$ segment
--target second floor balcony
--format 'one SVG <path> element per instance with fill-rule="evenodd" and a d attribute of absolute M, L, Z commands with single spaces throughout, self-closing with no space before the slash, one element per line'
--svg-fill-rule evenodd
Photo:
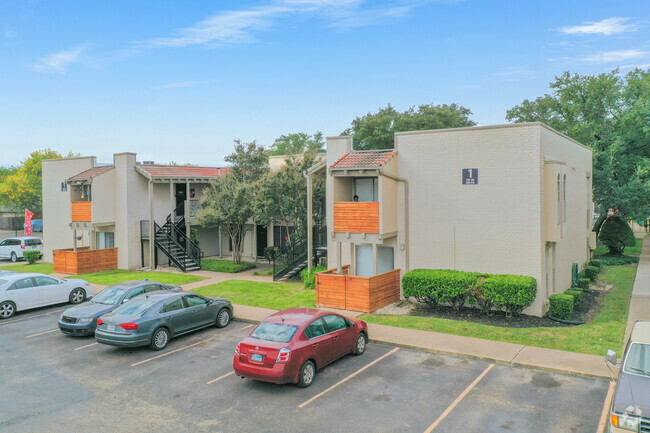
<path fill-rule="evenodd" d="M 356 202 L 334 202 L 334 232 L 364 233 L 379 234 L 379 203 L 372 201 Z"/>
<path fill-rule="evenodd" d="M 91 222 L 92 212 L 91 201 L 71 201 L 71 222 Z"/>

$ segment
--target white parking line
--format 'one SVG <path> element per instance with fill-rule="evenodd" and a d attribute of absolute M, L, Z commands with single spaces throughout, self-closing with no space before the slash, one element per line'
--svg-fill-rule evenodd
<path fill-rule="evenodd" d="M 54 329 L 50 330 L 35 334 L 24 337 L 27 339 L 38 336 L 54 332 L 59 331 L 59 328 Z"/>
<path fill-rule="evenodd" d="M 89 347 L 94 346 L 100 344 L 96 342 L 91 344 L 90 344 L 76 348 L 73 350 L 76 351 Z"/>
<path fill-rule="evenodd" d="M 217 378 L 207 382 L 205 383 L 208 384 L 208 385 L 218 381 L 224 378 L 234 374 L 234 371 L 231 372 L 226 374 L 225 374 Z"/>
<path fill-rule="evenodd" d="M 298 406 L 300 408 L 304 407 L 320 397 L 364 371 L 368 368 L 394 353 L 401 348 L 397 347 L 392 350 L 358 370 L 344 379 L 333 385 L 324 391 L 311 398 Z"/>
<path fill-rule="evenodd" d="M 61 310 L 56 310 L 45 313 L 22 318 L 13 320 L 5 321 L 0 322 L 0 325 L 4 325 L 23 321 L 38 317 L 49 315 L 53 313 L 64 311 L 66 310 L 64 309 L 59 309 Z"/>
<path fill-rule="evenodd" d="M 460 394 L 457 398 L 438 418 L 437 420 L 426 429 L 424 433 L 431 433 L 451 412 L 481 380 L 496 364 L 491 364 Z"/>
<path fill-rule="evenodd" d="M 190 345 L 185 347 L 174 350 L 142 361 L 135 363 L 131 364 L 132 367 L 140 365 L 159 358 L 187 349 L 195 346 L 215 339 L 217 337 L 213 337 Z"/>

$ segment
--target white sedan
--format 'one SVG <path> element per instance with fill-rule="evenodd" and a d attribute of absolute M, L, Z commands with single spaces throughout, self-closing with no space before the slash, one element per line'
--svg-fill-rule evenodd
<path fill-rule="evenodd" d="M 35 273 L 19 273 L 0 276 L 0 319 L 6 319 L 11 317 L 18 311 L 66 302 L 77 304 L 92 297 L 92 287 L 87 281 L 80 279 L 60 279 L 48 275 Z"/>

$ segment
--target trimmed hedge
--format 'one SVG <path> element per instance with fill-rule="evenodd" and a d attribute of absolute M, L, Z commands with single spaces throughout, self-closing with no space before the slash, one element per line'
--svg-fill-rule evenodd
<path fill-rule="evenodd" d="M 583 293 L 581 289 L 569 289 L 565 291 L 565 295 L 569 295 L 573 296 L 574 300 L 574 311 L 579 308 L 582 302 L 582 299 Z"/>
<path fill-rule="evenodd" d="M 586 278 L 590 279 L 591 281 L 595 281 L 599 272 L 599 268 L 598 268 L 594 266 L 585 266 L 584 271 L 583 271 Z"/>
<path fill-rule="evenodd" d="M 579 288 L 585 290 L 589 289 L 590 279 L 586 278 L 579 278 L 575 288 Z"/>
<path fill-rule="evenodd" d="M 327 266 L 319 266 L 314 268 L 313 266 L 311 274 L 306 268 L 301 271 L 300 276 L 304 284 L 304 289 L 315 289 L 315 273 L 327 270 Z"/>
<path fill-rule="evenodd" d="M 622 255 L 626 246 L 636 246 L 636 240 L 633 231 L 625 219 L 617 215 L 613 215 L 605 220 L 601 227 L 599 234 L 599 241 L 607 246 L 610 255 Z"/>
<path fill-rule="evenodd" d="M 480 309 L 487 313 L 494 307 L 507 310 L 508 315 L 520 314 L 523 309 L 532 304 L 536 296 L 537 286 L 536 280 L 531 277 L 512 275 L 497 275 L 447 270 L 438 270 L 416 269 L 404 274 L 402 281 L 403 292 L 406 297 L 414 297 L 419 301 L 434 307 L 441 303 L 448 303 L 457 309 L 463 306 L 467 300 L 478 305 Z"/>
<path fill-rule="evenodd" d="M 622 255 L 621 256 L 617 256 L 606 254 L 608 255 L 601 255 L 595 256 L 600 263 L 604 266 L 615 266 L 628 264 L 639 263 L 639 257 Z"/>
<path fill-rule="evenodd" d="M 599 272 L 602 271 L 603 266 L 604 266 L 601 260 L 596 259 L 592 259 L 586 263 L 589 266 L 593 266 L 597 268 L 598 268 Z"/>
<path fill-rule="evenodd" d="M 567 320 L 571 320 L 573 316 L 574 306 L 574 297 L 570 295 L 566 294 L 554 294 L 549 297 L 549 315 L 553 316 L 560 319 Z"/>
<path fill-rule="evenodd" d="M 36 250 L 28 250 L 23 252 L 23 257 L 30 263 L 28 264 L 32 264 L 36 263 L 36 261 L 40 259 L 41 255 L 40 251 Z"/>

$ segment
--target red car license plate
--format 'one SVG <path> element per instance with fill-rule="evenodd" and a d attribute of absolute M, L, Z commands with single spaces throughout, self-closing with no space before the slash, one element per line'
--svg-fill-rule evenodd
<path fill-rule="evenodd" d="M 251 354 L 251 361 L 254 362 L 262 363 L 263 361 L 263 355 L 259 354 Z"/>

